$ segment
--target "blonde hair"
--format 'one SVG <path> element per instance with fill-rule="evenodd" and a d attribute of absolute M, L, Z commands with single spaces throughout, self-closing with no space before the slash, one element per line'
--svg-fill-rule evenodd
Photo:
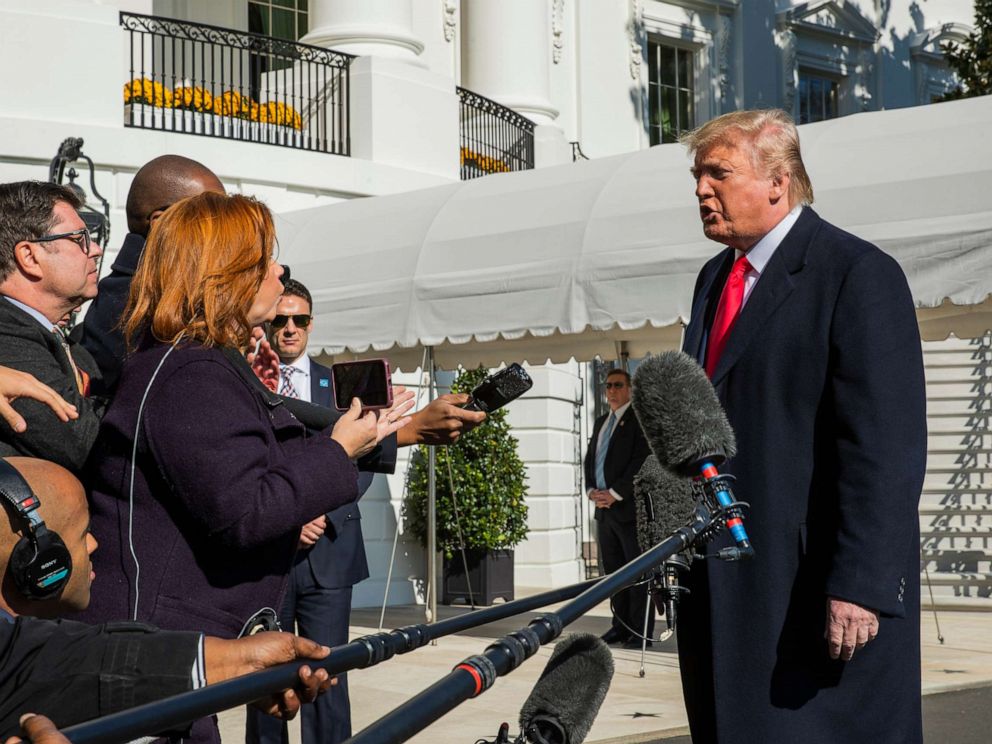
<path fill-rule="evenodd" d="M 790 115 L 781 109 L 741 110 L 722 115 L 683 135 L 680 139 L 692 155 L 703 153 L 717 145 L 740 146 L 746 143 L 754 167 L 770 177 L 788 174 L 790 178 L 789 195 L 789 207 L 812 204 L 814 199 L 812 184 L 802 161 L 798 131 Z"/>
<path fill-rule="evenodd" d="M 267 273 L 275 242 L 275 231 L 270 211 L 265 205 L 249 197 L 206 192 L 175 203 L 153 224 L 137 271 L 131 285 L 124 328 L 129 347 L 133 348 L 140 333 L 148 329 L 156 340 L 173 343 L 181 336 L 211 346 L 241 347 L 248 343 L 251 330 L 246 314 Z"/>

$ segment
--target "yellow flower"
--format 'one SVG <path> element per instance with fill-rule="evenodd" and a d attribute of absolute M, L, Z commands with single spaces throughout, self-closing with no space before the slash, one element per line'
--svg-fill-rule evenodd
<path fill-rule="evenodd" d="M 460 161 L 461 165 L 469 164 L 474 166 L 484 173 L 489 173 L 510 172 L 510 166 L 505 162 L 496 158 L 482 155 L 462 146 L 460 149 Z"/>
<path fill-rule="evenodd" d="M 258 106 L 248 97 L 240 94 L 234 91 L 225 91 L 221 96 L 213 98 L 213 110 L 215 114 L 226 116 L 233 116 L 238 118 L 247 119 L 252 118 L 252 105 Z"/>
<path fill-rule="evenodd" d="M 175 88 L 173 96 L 173 104 L 175 108 L 180 108 L 187 109 L 199 112 L 208 112 L 212 110 L 213 106 L 213 98 L 210 92 L 199 86 L 184 86 L 180 85 Z"/>
<path fill-rule="evenodd" d="M 302 129 L 302 119 L 299 113 L 292 107 L 282 102 L 269 101 L 261 106 L 260 117 L 261 122 L 283 126 L 291 126 L 296 129 Z"/>
<path fill-rule="evenodd" d="M 169 108 L 173 107 L 173 93 L 159 82 L 155 82 L 147 78 L 142 78 L 133 80 L 124 86 L 124 103 L 142 103 L 160 107 Z"/>

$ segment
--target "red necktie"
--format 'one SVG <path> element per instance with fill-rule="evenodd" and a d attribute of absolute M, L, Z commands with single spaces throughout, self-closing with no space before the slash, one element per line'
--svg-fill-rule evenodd
<path fill-rule="evenodd" d="M 712 377 L 735 322 L 740 313 L 743 302 L 745 286 L 745 275 L 751 268 L 745 254 L 736 260 L 728 277 L 722 292 L 709 336 L 705 362 L 705 369 L 708 376 Z"/>

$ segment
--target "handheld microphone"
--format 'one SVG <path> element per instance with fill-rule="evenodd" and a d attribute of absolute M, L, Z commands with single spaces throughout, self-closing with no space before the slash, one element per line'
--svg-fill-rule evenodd
<path fill-rule="evenodd" d="M 727 526 L 738 547 L 720 550 L 720 558 L 735 560 L 753 555 L 753 550 L 730 487 L 732 476 L 719 474 L 717 467 L 736 453 L 735 437 L 712 384 L 696 361 L 682 352 L 667 352 L 640 363 L 633 377 L 632 405 L 651 449 L 662 466 L 686 477 L 702 477 L 702 482 L 713 494 L 719 504 L 729 511 Z"/>
<path fill-rule="evenodd" d="M 589 634 L 571 634 L 558 643 L 542 674 L 521 709 L 520 722 L 522 740 L 534 744 L 580 744 L 585 740 L 608 690 L 614 671 L 612 654 L 607 646 L 599 637 Z"/>

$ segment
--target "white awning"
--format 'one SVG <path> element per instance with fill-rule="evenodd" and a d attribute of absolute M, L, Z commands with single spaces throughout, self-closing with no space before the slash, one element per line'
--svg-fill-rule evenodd
<path fill-rule="evenodd" d="M 362 199 L 277 216 L 282 257 L 314 295 L 315 326 L 309 347 L 335 359 L 388 355 L 395 368 L 412 369 L 420 364 L 424 346 L 433 346 L 439 367 L 526 360 L 532 363 L 615 356 L 619 343 L 634 357 L 676 346 L 689 311 L 695 276 L 703 262 L 722 248 L 702 237 L 686 153 L 681 145 L 665 145 L 619 156 L 518 173 L 492 176 L 409 193 Z M 855 115 L 800 128 L 804 157 L 816 191 L 815 209 L 829 221 L 879 245 L 898 260 L 909 277 L 925 338 L 980 335 L 992 325 L 992 96 L 915 108 Z"/>

